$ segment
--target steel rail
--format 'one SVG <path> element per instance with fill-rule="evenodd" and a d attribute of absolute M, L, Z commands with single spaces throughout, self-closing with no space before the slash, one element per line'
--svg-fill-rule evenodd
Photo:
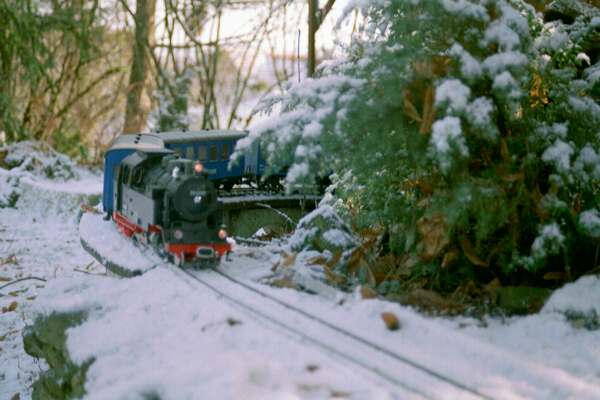
<path fill-rule="evenodd" d="M 231 283 L 282 307 L 300 317 L 327 328 L 347 339 L 364 346 L 395 361 L 451 386 L 472 398 L 490 399 L 492 398 L 481 393 L 475 389 L 422 365 L 417 362 L 359 336 L 347 330 L 334 325 L 301 309 L 234 277 L 217 268 L 214 272 Z M 370 365 L 365 361 L 352 356 L 328 344 L 321 338 L 309 335 L 273 316 L 239 300 L 225 290 L 208 281 L 201 276 L 205 271 L 196 274 L 194 271 L 178 269 L 213 292 L 238 306 L 283 329 L 299 337 L 303 340 L 314 344 L 360 367 L 369 371 L 391 383 L 420 396 L 430 399 L 436 398 L 393 376 L 374 365 Z"/>
<path fill-rule="evenodd" d="M 274 302 L 303 316 L 319 323 L 339 333 L 375 350 L 410 366 L 449 384 L 457 388 L 468 392 L 478 397 L 486 399 L 493 399 L 456 380 L 435 371 L 393 351 L 385 348 L 347 330 L 339 327 L 296 306 L 288 303 L 278 298 L 236 278 L 219 269 L 214 271 L 227 279 L 242 287 Z"/>
<path fill-rule="evenodd" d="M 287 313 L 319 327 L 319 332 L 324 328 L 334 332 L 340 339 L 344 339 L 353 345 L 352 350 L 358 345 L 385 356 L 387 361 L 391 360 L 409 371 L 434 380 L 461 392 L 460 399 L 466 395 L 470 398 L 491 399 L 491 397 L 481 393 L 475 389 L 429 368 L 415 361 L 375 343 L 345 329 L 339 327 L 294 305 L 288 303 L 254 286 L 228 274 L 221 269 L 207 270 L 202 271 L 182 269 L 166 261 L 161 263 L 154 264 L 152 268 L 164 266 L 176 272 L 187 276 L 233 304 L 282 329 L 301 339 L 346 360 L 359 367 L 372 373 L 388 382 L 423 398 L 434 399 L 438 397 L 434 394 L 428 393 L 387 372 L 373 363 L 369 364 L 365 357 L 358 357 L 348 354 L 334 345 L 328 344 L 327 340 L 317 334 L 310 335 L 298 329 L 295 324 L 287 323 L 281 318 L 277 318 L 274 312 L 269 312 L 271 306 L 280 307 L 292 313 Z M 99 262 L 120 275 L 133 276 L 143 273 L 139 271 L 131 272 L 122 266 L 107 259 L 81 238 L 81 245 Z M 253 297 L 268 300 L 270 304 L 260 309 L 237 298 L 234 291 L 223 288 L 228 284 L 242 289 L 246 294 L 250 293 Z M 226 284 L 216 284 L 208 281 L 216 276 Z M 266 303 L 261 300 L 258 304 Z"/>

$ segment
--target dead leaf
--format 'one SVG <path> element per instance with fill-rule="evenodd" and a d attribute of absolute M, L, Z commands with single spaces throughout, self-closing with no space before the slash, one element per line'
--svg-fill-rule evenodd
<path fill-rule="evenodd" d="M 7 307 L 3 307 L 2 310 L 3 313 L 12 312 L 16 310 L 18 305 L 19 304 L 15 301 L 12 301 Z"/>
<path fill-rule="evenodd" d="M 500 143 L 500 153 L 502 157 L 503 161 L 507 163 L 511 161 L 510 153 L 508 147 L 506 140 L 503 138 L 501 138 Z"/>
<path fill-rule="evenodd" d="M 419 133 L 424 135 L 430 133 L 432 125 L 435 119 L 435 109 L 434 105 L 435 95 L 434 87 L 431 83 L 425 90 L 423 98 L 422 122 L 419 129 Z"/>
<path fill-rule="evenodd" d="M 447 252 L 446 252 L 443 258 L 441 266 L 443 268 L 447 268 L 453 264 L 456 260 L 460 254 L 458 250 L 457 249 L 453 249 Z"/>
<path fill-rule="evenodd" d="M 444 220 L 444 218 L 440 213 L 432 216 L 422 216 L 417 222 L 417 229 L 422 239 L 423 249 L 421 255 L 422 261 L 430 261 L 439 256 L 439 255 L 449 243 L 449 239 L 447 235 L 447 229 Z"/>
<path fill-rule="evenodd" d="M 226 321 L 229 326 L 241 325 L 242 323 L 242 321 L 235 319 L 231 317 L 228 317 Z"/>
<path fill-rule="evenodd" d="M 551 271 L 544 274 L 543 279 L 549 281 L 560 281 L 565 280 L 566 276 L 567 275 L 563 272 L 557 271 Z"/>
<path fill-rule="evenodd" d="M 410 93 L 407 89 L 403 93 L 403 110 L 405 115 L 412 120 L 416 122 L 420 122 L 423 120 L 422 119 L 413 103 L 412 104 Z"/>
<path fill-rule="evenodd" d="M 1 276 L 0 277 L 0 282 L 8 282 L 12 280 L 12 278 Z"/>
<path fill-rule="evenodd" d="M 390 312 L 382 312 L 381 316 L 388 330 L 394 331 L 400 329 L 401 325 L 399 320 L 396 315 Z"/>
<path fill-rule="evenodd" d="M 0 265 L 10 264 L 14 264 L 16 265 L 19 263 L 15 254 L 12 254 L 7 257 L 1 260 L 0 261 Z"/>
<path fill-rule="evenodd" d="M 95 214 L 100 214 L 100 211 L 94 207 L 84 204 L 83 205 L 82 203 L 80 207 L 83 212 Z"/>
<path fill-rule="evenodd" d="M 314 257 L 307 260 L 307 263 L 310 265 L 327 265 L 329 261 L 330 260 L 326 257 L 321 255 Z"/>
<path fill-rule="evenodd" d="M 513 182 L 520 181 L 524 179 L 524 173 L 522 172 L 517 172 L 519 173 L 509 174 L 499 174 L 500 178 L 505 182 L 511 183 Z"/>
<path fill-rule="evenodd" d="M 274 287 L 281 288 L 286 288 L 297 289 L 298 285 L 292 281 L 289 277 L 283 277 L 281 278 L 277 278 L 270 281 L 269 284 Z"/>
<path fill-rule="evenodd" d="M 364 299 L 372 299 L 377 297 L 378 295 L 376 291 L 370 287 L 368 286 L 362 286 L 360 289 L 361 298 Z"/>
<path fill-rule="evenodd" d="M 307 371 L 312 373 L 313 372 L 317 371 L 319 368 L 319 366 L 312 364 L 310 364 L 305 367 L 305 368 Z"/>
<path fill-rule="evenodd" d="M 330 398 L 334 399 L 339 398 L 350 398 L 352 394 L 349 392 L 338 390 L 330 389 Z"/>
<path fill-rule="evenodd" d="M 464 254 L 471 263 L 477 266 L 488 267 L 489 265 L 487 262 L 482 260 L 477 254 L 470 241 L 465 237 L 461 237 L 459 241 Z"/>
<path fill-rule="evenodd" d="M 530 95 L 531 105 L 534 107 L 540 105 L 545 105 L 549 104 L 548 94 L 548 90 L 544 86 L 543 81 L 540 75 L 535 74 L 533 78 L 530 91 Z"/>
<path fill-rule="evenodd" d="M 290 254 L 283 252 L 282 255 L 283 259 L 282 266 L 287 267 L 289 267 L 295 264 L 296 256 L 297 258 L 297 253 L 293 252 Z"/>

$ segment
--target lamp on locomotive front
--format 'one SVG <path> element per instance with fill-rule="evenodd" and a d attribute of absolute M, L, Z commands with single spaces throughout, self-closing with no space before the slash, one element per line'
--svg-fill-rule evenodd
<path fill-rule="evenodd" d="M 200 162 L 196 162 L 194 166 L 194 169 L 195 173 L 200 174 L 203 170 L 204 167 L 203 166 Z"/>

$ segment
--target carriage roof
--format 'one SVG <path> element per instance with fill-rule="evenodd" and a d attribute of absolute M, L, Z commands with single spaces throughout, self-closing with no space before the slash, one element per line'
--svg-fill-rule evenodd
<path fill-rule="evenodd" d="M 200 142 L 216 140 L 236 140 L 244 137 L 248 135 L 248 131 L 228 130 L 202 130 L 198 131 L 176 131 L 157 133 L 156 135 L 166 143 L 164 144 L 187 143 Z"/>
<path fill-rule="evenodd" d="M 136 134 L 123 134 L 117 137 L 112 143 L 108 151 L 117 150 L 141 150 L 160 149 L 164 149 L 164 141 L 158 136 L 154 134 L 140 133 Z"/>

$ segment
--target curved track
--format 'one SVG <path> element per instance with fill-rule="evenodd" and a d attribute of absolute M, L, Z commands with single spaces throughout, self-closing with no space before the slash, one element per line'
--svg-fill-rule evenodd
<path fill-rule="evenodd" d="M 424 365 L 417 360 L 408 358 L 396 350 L 387 348 L 312 314 L 309 310 L 282 300 L 272 293 L 269 288 L 254 282 L 239 279 L 222 269 L 210 270 L 183 270 L 169 263 L 152 258 L 140 251 L 138 255 L 148 260 L 148 269 L 164 267 L 169 268 L 192 285 L 201 285 L 204 290 L 208 289 L 227 302 L 295 339 L 321 349 L 329 354 L 371 374 L 375 380 L 390 387 L 392 393 L 397 393 L 400 399 L 424 398 L 429 399 L 473 399 L 490 398 L 475 389 L 447 376 Z M 102 264 L 118 275 L 133 276 L 141 273 L 103 256 L 100 251 L 81 237 L 82 246 Z M 256 241 L 253 245 L 261 246 L 264 242 Z"/>
<path fill-rule="evenodd" d="M 463 399 L 489 399 L 489 397 L 466 385 L 420 364 L 415 360 L 410 359 L 397 352 L 387 349 L 356 334 L 332 324 L 295 305 L 288 303 L 261 289 L 259 285 L 242 281 L 220 269 L 213 271 L 195 271 L 176 269 L 177 273 L 190 277 L 194 282 L 210 290 L 230 303 L 303 342 L 308 343 L 367 371 L 396 388 L 402 398 L 415 398 L 438 399 L 444 398 Z"/>

